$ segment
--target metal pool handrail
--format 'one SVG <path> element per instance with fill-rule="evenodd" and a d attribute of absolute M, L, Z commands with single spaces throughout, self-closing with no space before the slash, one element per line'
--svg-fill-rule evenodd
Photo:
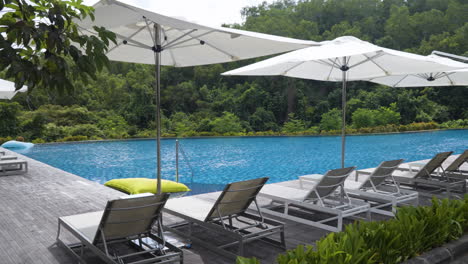
<path fill-rule="evenodd" d="M 191 174 L 191 184 L 193 183 L 194 171 L 190 163 L 190 161 L 187 155 L 183 149 L 178 139 L 176 139 L 176 182 L 179 182 L 179 150 L 182 155 L 184 159 L 190 170 Z"/>

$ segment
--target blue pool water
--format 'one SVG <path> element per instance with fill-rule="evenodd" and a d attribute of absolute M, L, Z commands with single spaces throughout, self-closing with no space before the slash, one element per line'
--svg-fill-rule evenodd
<path fill-rule="evenodd" d="M 194 174 L 192 179 L 189 166 L 182 157 L 179 165 L 182 182 L 187 183 L 199 191 L 218 190 L 225 184 L 229 182 L 267 176 L 270 183 L 294 179 L 301 175 L 315 173 L 323 173 L 328 170 L 340 167 L 340 153 L 341 139 L 337 136 L 327 136 L 325 137 L 250 137 L 187 139 L 180 139 L 180 143 L 190 161 Z M 116 178 L 139 177 L 155 177 L 155 140 L 132 140 L 125 141 L 37 145 L 28 152 L 23 154 L 66 171 L 100 183 Z M 431 158 L 436 152 L 453 151 L 458 154 L 468 148 L 468 130 L 449 130 L 443 131 L 414 133 L 354 136 L 347 136 L 346 166 L 356 166 L 360 168 L 376 167 L 383 160 L 403 158 L 407 161 L 411 161 Z M 175 139 L 163 139 L 162 144 L 162 171 L 165 179 L 175 179 Z"/>

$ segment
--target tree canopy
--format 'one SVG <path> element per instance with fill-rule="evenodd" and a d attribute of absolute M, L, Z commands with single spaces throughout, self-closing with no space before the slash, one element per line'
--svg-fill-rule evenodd
<path fill-rule="evenodd" d="M 185 68 L 162 67 L 161 98 L 163 113 L 163 135 L 178 136 L 263 133 L 267 131 L 274 133 L 329 133 L 340 128 L 341 94 L 340 84 L 282 77 L 225 77 L 221 73 L 265 58 L 238 62 Z M 321 0 L 297 1 L 285 0 L 246 7 L 241 11 L 245 21 L 241 24 L 227 25 L 235 28 L 290 37 L 319 41 L 332 39 L 344 35 L 351 35 L 382 46 L 427 55 L 434 50 L 468 56 L 468 0 Z M 153 67 L 146 65 L 110 62 L 109 69 L 96 73 L 96 79 L 87 83 L 79 79 L 71 79 L 74 89 L 68 94 L 56 93 L 42 83 L 28 95 L 20 94 L 14 100 L 22 108 L 16 111 L 14 106 L 4 110 L 9 113 L 19 111 L 14 132 L 1 132 L 1 136 L 14 136 L 21 135 L 28 139 L 59 140 L 67 137 L 80 136 L 100 138 L 144 137 L 154 135 L 155 119 L 154 93 L 153 84 L 154 78 Z M 366 82 L 350 82 L 348 86 L 348 104 L 346 120 L 349 128 L 359 131 L 401 131 L 419 128 L 424 129 L 438 127 L 455 127 L 466 126 L 468 117 L 468 88 L 462 87 L 392 88 Z M 32 122 L 41 129 L 33 133 L 27 129 Z M 370 127 L 381 127 L 375 130 L 362 130 Z M 411 125 L 415 122 L 424 122 L 424 125 Z"/>
<path fill-rule="evenodd" d="M 109 63 L 105 53 L 110 40 L 115 42 L 115 34 L 100 27 L 94 27 L 99 37 L 80 34 L 77 26 L 72 19 L 82 19 L 88 16 L 93 16 L 93 9 L 82 4 L 82 0 L 61 1 L 57 0 L 48 1 L 40 0 L 0 0 L 0 11 L 2 15 L 0 19 L 0 71 L 5 71 L 5 77 L 14 79 L 17 89 L 26 84 L 31 90 L 38 85 L 62 92 L 73 88 L 75 81 L 80 80 L 87 81 L 88 77 L 96 78 L 96 72 Z"/>

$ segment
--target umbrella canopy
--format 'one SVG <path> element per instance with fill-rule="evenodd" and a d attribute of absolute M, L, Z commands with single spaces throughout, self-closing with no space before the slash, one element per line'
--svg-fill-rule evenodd
<path fill-rule="evenodd" d="M 380 77 L 369 79 L 368 81 L 393 87 L 415 87 L 438 86 L 468 86 L 468 68 L 462 70 L 435 72 L 418 73 L 401 75 L 397 75 Z M 441 57 L 434 55 L 429 55 L 432 59 L 440 61 L 444 63 L 451 63 L 451 60 Z"/>
<path fill-rule="evenodd" d="M 13 82 L 0 79 L 0 99 L 3 99 L 10 100 L 15 96 L 17 92 L 25 92 L 27 91 L 27 87 L 25 86 L 18 90 L 15 89 L 15 83 Z"/>
<path fill-rule="evenodd" d="M 221 63 L 285 52 L 319 44 L 317 42 L 301 40 L 220 27 L 208 27 L 181 19 L 166 16 L 118 1 L 112 0 L 102 0 L 94 5 L 95 11 L 95 20 L 87 19 L 80 21 L 76 21 L 84 34 L 97 35 L 92 26 L 102 26 L 116 34 L 117 38 L 117 44 L 111 43 L 107 55 L 110 60 L 136 63 L 155 64 L 155 71 L 156 79 L 155 83 L 157 138 L 156 150 L 157 160 L 157 193 L 161 193 L 161 177 L 160 128 L 161 124 L 160 101 L 160 65 L 167 65 L 181 67 Z"/>
<path fill-rule="evenodd" d="M 154 59 L 149 52 L 154 48 L 154 24 L 159 24 L 161 29 L 161 65 L 166 65 L 180 67 L 201 65 L 227 62 L 285 52 L 318 44 L 317 42 L 294 39 L 258 33 L 221 27 L 205 26 L 180 19 L 166 16 L 118 1 L 103 0 L 95 4 L 95 20 L 88 19 L 77 22 L 85 34 L 96 34 L 92 27 L 96 25 L 105 27 L 117 34 L 118 45 L 111 43 L 107 56 L 110 60 L 150 64 L 155 64 Z"/>
<path fill-rule="evenodd" d="M 363 80 L 384 76 L 414 73 L 455 70 L 468 67 L 465 64 L 450 60 L 437 60 L 433 58 L 380 47 L 351 36 L 344 36 L 331 41 L 322 42 L 320 46 L 306 48 L 294 51 L 227 72 L 222 75 L 280 75 L 299 78 L 329 81 L 342 82 L 342 147 L 341 164 L 344 168 L 345 152 L 346 81 Z"/>

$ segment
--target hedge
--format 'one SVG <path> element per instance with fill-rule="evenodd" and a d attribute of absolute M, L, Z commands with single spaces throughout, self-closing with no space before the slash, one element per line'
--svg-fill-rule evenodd
<path fill-rule="evenodd" d="M 278 256 L 276 261 L 280 264 L 313 264 L 324 263 L 345 264 L 384 263 L 388 264 L 399 263 L 414 257 L 450 241 L 460 238 L 464 233 L 468 232 L 468 194 L 463 200 L 440 200 L 433 198 L 431 206 L 411 206 L 399 208 L 395 217 L 391 220 L 370 222 L 360 221 L 347 225 L 344 231 L 337 233 L 331 233 L 316 242 L 316 246 L 306 245 L 300 245 L 296 248 Z M 255 264 L 260 263 L 257 259 L 238 257 L 237 264 Z"/>

